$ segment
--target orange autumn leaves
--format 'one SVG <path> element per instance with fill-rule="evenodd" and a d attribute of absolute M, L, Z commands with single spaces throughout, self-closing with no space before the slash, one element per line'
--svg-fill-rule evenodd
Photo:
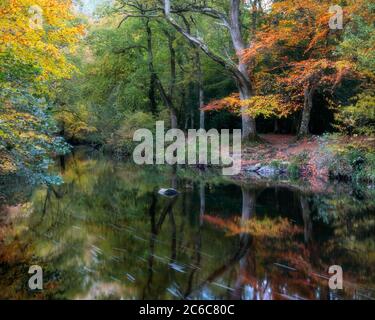
<path fill-rule="evenodd" d="M 329 22 L 332 16 L 329 9 L 332 4 L 330 1 L 312 0 L 282 0 L 273 3 L 262 24 L 251 40 L 251 45 L 242 52 L 242 60 L 249 65 L 249 71 L 255 95 L 250 99 L 244 100 L 237 95 L 232 95 L 223 99 L 210 102 L 203 110 L 208 111 L 226 109 L 236 113 L 246 113 L 255 118 L 262 116 L 266 118 L 279 118 L 286 117 L 302 108 L 303 102 L 304 88 L 312 85 L 323 90 L 332 92 L 340 83 L 342 79 L 356 69 L 349 61 L 341 60 L 335 54 L 336 47 L 339 41 L 341 31 L 329 29 Z M 351 19 L 351 14 L 357 11 L 363 1 L 348 0 L 343 8 L 345 24 Z"/>
<path fill-rule="evenodd" d="M 326 86 L 327 89 L 332 89 L 339 84 L 345 76 L 354 75 L 355 71 L 354 72 L 355 66 L 351 62 L 342 60 L 334 61 L 323 58 L 321 59 L 310 59 L 293 63 L 293 67 L 288 74 L 288 76 L 282 80 L 284 84 L 291 86 L 295 85 L 299 85 L 303 86 L 307 83 L 312 81 L 319 82 L 319 86 Z"/>
<path fill-rule="evenodd" d="M 336 36 L 338 32 L 329 28 L 329 21 L 333 15 L 329 10 L 332 5 L 332 1 L 310 0 L 283 0 L 273 3 L 271 11 L 264 24 L 255 36 L 255 40 L 248 49 L 244 50 L 243 55 L 244 61 L 249 61 L 257 57 L 258 54 L 269 50 L 274 50 L 284 48 L 294 50 L 302 49 L 304 54 L 309 54 L 316 58 L 329 54 L 332 49 L 331 45 L 336 44 L 327 38 Z M 347 0 L 345 6 L 342 7 L 344 16 L 344 23 L 348 23 L 351 18 L 351 14 L 359 9 L 364 0 Z"/>
<path fill-rule="evenodd" d="M 78 42 L 84 33 L 84 26 L 78 21 L 74 11 L 72 0 L 2 0 L 0 6 L 0 54 L 10 53 L 15 59 L 22 63 L 32 65 L 42 70 L 38 80 L 45 80 L 67 78 L 74 69 L 73 65 L 68 62 L 66 55 L 74 50 Z M 31 8 L 41 8 L 41 28 L 34 28 L 31 20 L 35 14 Z"/>

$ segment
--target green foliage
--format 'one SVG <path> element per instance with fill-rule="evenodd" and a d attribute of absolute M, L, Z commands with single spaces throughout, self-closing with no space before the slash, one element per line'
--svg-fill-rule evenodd
<path fill-rule="evenodd" d="M 296 180 L 300 178 L 301 174 L 301 170 L 305 167 L 308 162 L 310 157 L 308 153 L 304 151 L 297 155 L 293 157 L 287 168 L 288 176 L 289 174 L 290 178 Z"/>
<path fill-rule="evenodd" d="M 344 40 L 339 44 L 338 50 L 340 54 L 356 62 L 356 63 L 360 71 L 375 73 L 375 29 L 373 20 L 375 12 L 375 5 L 368 0 L 363 5 L 357 13 L 352 17 L 351 21 L 345 31 Z"/>
<path fill-rule="evenodd" d="M 348 106 L 342 106 L 336 116 L 338 123 L 338 128 L 345 133 L 352 134 L 375 135 L 375 97 L 373 88 L 375 84 L 375 27 L 373 22 L 373 18 L 375 13 L 375 5 L 369 1 L 365 1 L 360 10 L 354 15 L 345 31 L 344 38 L 338 47 L 338 54 L 354 62 L 363 79 L 361 86 L 358 90 L 359 92 L 356 97 L 352 98 L 352 104 Z"/>
<path fill-rule="evenodd" d="M 332 177 L 344 180 L 349 180 L 355 182 L 366 182 L 375 183 L 375 153 L 374 142 L 371 138 L 365 141 L 356 141 L 344 144 L 342 143 L 337 143 L 331 137 L 331 141 L 325 151 L 329 159 L 329 170 Z"/>
<path fill-rule="evenodd" d="M 375 96 L 373 92 L 365 92 L 358 95 L 354 104 L 349 106 L 342 107 L 337 115 L 336 114 L 336 119 L 339 123 L 337 127 L 341 130 L 349 134 L 375 135 Z"/>
<path fill-rule="evenodd" d="M 136 130 L 141 129 L 147 129 L 153 132 L 155 131 L 155 119 L 153 115 L 149 113 L 141 112 L 135 112 L 137 113 L 128 114 L 125 118 L 120 125 L 119 129 L 109 138 L 108 142 L 111 147 L 116 153 L 118 155 L 130 155 L 134 148 L 138 143 L 133 142 L 133 137 Z"/>
<path fill-rule="evenodd" d="M 5 158 L 12 170 L 4 170 L 1 174 L 15 173 L 27 179 L 29 183 L 61 184 L 61 179 L 48 173 L 53 157 L 68 152 L 69 148 L 62 138 L 58 136 L 58 130 L 51 114 L 58 81 L 69 77 L 75 69 L 74 65 L 68 62 L 68 53 L 73 52 L 76 44 L 84 33 L 84 28 L 77 14 L 72 12 L 73 6 L 73 1 L 38 1 L 34 3 L 22 1 L 2 1 L 0 5 L 0 18 L 1 22 L 0 39 L 0 160 L 2 164 Z M 43 21 L 37 28 L 30 23 L 32 5 L 36 6 L 43 11 Z"/>
<path fill-rule="evenodd" d="M 57 128 L 52 118 L 49 113 L 50 104 L 46 97 L 37 93 L 38 85 L 32 81 L 32 78 L 37 72 L 32 66 L 24 65 L 14 60 L 8 55 L 0 60 L 1 71 L 0 92 L 0 150 L 7 155 L 9 160 L 15 168 L 17 173 L 28 178 L 31 183 L 60 183 L 61 181 L 58 177 L 52 176 L 47 173 L 48 169 L 52 162 L 51 156 L 53 155 L 66 153 L 69 149 L 67 145 L 62 138 L 57 136 Z"/>
<path fill-rule="evenodd" d="M 80 74 L 71 80 L 65 82 L 61 85 L 58 100 L 59 107 L 54 111 L 67 139 L 79 143 L 89 142 L 103 145 L 113 142 L 113 135 L 120 129 L 129 114 L 136 111 L 147 112 L 149 107 L 147 98 L 149 77 L 146 55 L 138 46 L 144 45 L 143 22 L 138 20 L 131 20 L 119 30 L 110 24 L 106 24 L 105 20 L 101 24 L 92 26 L 89 35 L 81 49 L 75 57 L 76 65 L 80 66 Z M 132 47 L 128 50 L 123 49 Z"/>
<path fill-rule="evenodd" d="M 38 99 L 28 93 L 30 92 L 17 89 L 12 89 L 6 90 L 4 88 L 1 94 L 1 98 L 7 101 L 11 100 L 11 105 L 0 104 L 0 147 L 7 151 L 15 165 L 19 174 L 27 176 L 33 184 L 41 182 L 50 183 L 59 183 L 60 181 L 55 177 L 47 174 L 48 169 L 52 162 L 51 155 L 62 154 L 66 153 L 69 149 L 67 145 L 61 137 L 55 136 L 57 130 L 52 119 L 46 111 L 47 107 L 46 102 L 42 99 Z"/>

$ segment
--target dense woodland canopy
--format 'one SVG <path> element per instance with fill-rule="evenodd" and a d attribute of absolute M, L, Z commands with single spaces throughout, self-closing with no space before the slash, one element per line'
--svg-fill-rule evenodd
<path fill-rule="evenodd" d="M 301 137 L 312 134 L 335 133 L 373 137 L 375 114 L 374 78 L 375 66 L 375 34 L 374 21 L 375 5 L 369 0 L 347 0 L 335 1 L 343 8 L 344 28 L 335 30 L 329 28 L 331 1 L 319 0 L 217 0 L 213 1 L 147 0 L 117 0 L 104 3 L 91 18 L 81 14 L 75 1 L 49 0 L 0 0 L 0 143 L 1 171 L 22 172 L 35 180 L 56 183 L 60 181 L 45 175 L 52 155 L 68 152 L 69 144 L 91 144 L 124 154 L 131 152 L 133 131 L 138 128 L 153 128 L 156 120 L 164 120 L 173 128 L 242 128 L 244 141 L 257 140 L 260 133 L 292 134 Z M 29 10 L 34 6 L 42 7 L 42 18 L 35 20 L 35 12 Z"/>

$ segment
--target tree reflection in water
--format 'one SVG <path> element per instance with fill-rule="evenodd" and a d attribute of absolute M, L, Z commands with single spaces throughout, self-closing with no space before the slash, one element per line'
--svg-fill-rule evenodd
<path fill-rule="evenodd" d="M 136 167 L 130 164 L 118 163 L 97 155 L 83 156 L 78 153 L 63 161 L 65 185 L 57 187 L 36 189 L 32 197 L 19 206 L 3 205 L 0 231 L 1 298 L 52 298 L 75 299 L 93 298 L 156 299 L 358 299 L 374 297 L 374 234 L 370 227 L 374 220 L 374 197 L 371 190 L 362 191 L 360 202 L 355 192 L 341 186 L 329 192 L 313 193 L 305 189 L 275 184 L 255 186 L 235 183 L 210 172 L 199 172 L 191 169 L 162 167 Z M 35 294 L 27 291 L 27 269 L 30 264 L 40 264 L 45 270 L 45 291 Z M 329 291 L 327 276 L 328 267 L 334 264 L 342 265 L 344 269 L 345 290 L 341 292 Z M 178 197 L 171 199 L 161 197 L 156 191 L 164 187 L 173 187 L 182 192 Z"/>

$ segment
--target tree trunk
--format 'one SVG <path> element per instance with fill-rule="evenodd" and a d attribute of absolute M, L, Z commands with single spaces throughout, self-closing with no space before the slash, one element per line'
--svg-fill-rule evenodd
<path fill-rule="evenodd" d="M 176 52 L 173 43 L 175 39 L 174 35 L 167 31 L 165 31 L 165 35 L 167 36 L 170 55 L 170 76 L 169 95 L 172 100 L 173 100 L 174 92 L 176 81 Z"/>
<path fill-rule="evenodd" d="M 300 202 L 302 211 L 302 215 L 304 223 L 304 236 L 305 242 L 306 244 L 310 242 L 312 238 L 312 229 L 311 212 L 308 200 L 307 199 L 304 195 L 300 195 Z"/>
<path fill-rule="evenodd" d="M 156 114 L 157 110 L 156 92 L 156 88 L 157 82 L 156 77 L 153 66 L 153 61 L 152 40 L 152 35 L 151 30 L 149 26 L 149 21 L 146 22 L 147 41 L 148 63 L 150 74 L 149 92 L 148 92 L 150 107 L 150 111 L 154 114 Z"/>
<path fill-rule="evenodd" d="M 155 75 L 153 74 L 151 74 L 150 78 L 149 93 L 149 97 L 150 109 L 151 113 L 155 115 L 157 111 L 156 91 L 156 82 Z"/>
<path fill-rule="evenodd" d="M 170 54 L 170 74 L 169 95 L 169 99 L 172 105 L 175 91 L 176 79 L 176 52 L 174 48 L 173 43 L 175 39 L 174 35 L 166 31 L 165 33 L 167 37 L 168 41 L 168 45 Z M 171 113 L 171 128 L 174 129 L 178 128 L 177 110 L 171 105 L 170 109 Z"/>
<path fill-rule="evenodd" d="M 309 126 L 311 117 L 311 113 L 313 106 L 313 99 L 315 91 L 315 87 L 307 86 L 304 91 L 304 106 L 303 110 L 301 123 L 299 132 L 299 136 L 301 137 L 306 136 L 310 134 Z"/>
<path fill-rule="evenodd" d="M 188 111 L 190 110 L 187 108 L 186 99 L 186 93 L 185 88 L 183 85 L 180 91 L 181 100 L 180 109 L 181 110 L 182 110 L 184 114 L 184 123 L 185 123 L 184 127 L 185 131 L 188 129 L 189 115 Z M 181 76 L 184 77 L 184 76 L 185 75 Z"/>
<path fill-rule="evenodd" d="M 202 70 L 200 54 L 199 55 L 198 47 L 196 50 L 196 55 L 197 73 L 198 83 L 199 103 L 200 123 L 200 129 L 205 129 L 205 112 L 202 110 L 204 106 L 204 95 L 203 78 L 203 74 Z"/>
<path fill-rule="evenodd" d="M 241 111 L 242 117 L 242 139 L 245 141 L 252 140 L 256 139 L 257 134 L 256 127 L 256 123 L 255 119 L 251 117 L 246 113 L 247 109 L 245 106 Z M 240 99 L 243 101 L 251 98 L 251 93 L 249 89 L 245 87 L 240 89 Z"/>
<path fill-rule="evenodd" d="M 149 24 L 149 19 L 146 22 L 146 29 L 147 39 L 148 47 L 147 45 L 148 58 L 149 72 L 154 78 L 155 83 L 160 93 L 162 99 L 166 106 L 170 110 L 171 124 L 171 128 L 174 129 L 178 128 L 177 111 L 173 104 L 172 97 L 166 91 L 155 70 L 153 61 L 154 57 L 153 58 L 152 41 L 152 31 Z M 171 95 L 173 94 L 175 79 L 175 54 L 174 57 L 172 52 L 171 55 L 171 73 L 172 77 L 170 86 L 169 90 Z"/>
<path fill-rule="evenodd" d="M 203 110 L 202 109 L 204 106 L 204 88 L 202 67 L 201 60 L 200 51 L 200 47 L 197 45 L 190 42 L 191 47 L 192 47 L 195 52 L 195 63 L 197 68 L 197 72 L 198 94 L 198 98 L 199 112 L 200 118 L 199 116 L 200 129 L 205 129 L 205 114 Z M 189 34 L 191 33 L 190 24 L 188 20 L 184 18 L 183 18 L 187 31 Z M 195 128 L 194 119 L 194 111 L 196 110 L 191 110 L 191 128 L 193 129 Z"/>
<path fill-rule="evenodd" d="M 206 213 L 206 199 L 205 184 L 206 183 L 202 182 L 200 184 L 200 225 L 202 226 L 204 221 L 204 217 Z"/>
<path fill-rule="evenodd" d="M 171 120 L 171 128 L 173 129 L 177 129 L 178 127 L 178 122 L 177 113 L 175 109 L 173 108 L 170 109 L 171 116 L 170 114 Z"/>
<path fill-rule="evenodd" d="M 255 213 L 256 201 L 256 193 L 252 190 L 250 190 L 243 186 L 242 191 L 242 200 L 243 198 L 242 205 L 242 215 L 241 219 L 243 223 L 247 221 L 253 217 Z"/>
<path fill-rule="evenodd" d="M 201 129 L 205 129 L 205 113 L 204 111 L 200 111 L 200 127 Z"/>
<path fill-rule="evenodd" d="M 275 134 L 279 133 L 279 123 L 278 119 L 275 119 L 274 122 L 274 132 Z"/>
<path fill-rule="evenodd" d="M 249 264 L 249 258 L 248 254 L 251 247 L 252 238 L 250 234 L 246 232 L 240 234 L 240 242 L 242 249 L 241 248 L 242 253 L 239 260 L 239 269 L 237 273 L 237 278 L 234 285 L 234 290 L 231 294 L 231 299 L 238 300 L 242 299 L 243 292 L 247 277 L 248 274 L 254 274 L 254 269 Z M 256 192 L 245 187 L 242 187 L 242 214 L 241 221 L 244 226 L 247 221 L 254 217 L 255 213 L 256 203 Z"/>
<path fill-rule="evenodd" d="M 200 129 L 205 129 L 205 112 L 202 110 L 204 106 L 204 92 L 203 85 L 201 82 L 199 85 L 199 99 L 200 117 Z"/>
<path fill-rule="evenodd" d="M 240 9 L 241 0 L 231 0 L 230 17 L 230 31 L 232 42 L 238 58 L 238 69 L 240 76 L 235 78 L 239 89 L 241 101 L 250 99 L 252 95 L 252 89 L 250 77 L 249 77 L 247 68 L 247 64 L 242 62 L 242 55 L 243 51 L 246 47 L 243 40 L 241 32 Z M 256 126 L 255 119 L 246 114 L 246 107 L 241 110 L 242 117 L 242 121 L 243 141 L 251 140 L 256 138 Z"/>

